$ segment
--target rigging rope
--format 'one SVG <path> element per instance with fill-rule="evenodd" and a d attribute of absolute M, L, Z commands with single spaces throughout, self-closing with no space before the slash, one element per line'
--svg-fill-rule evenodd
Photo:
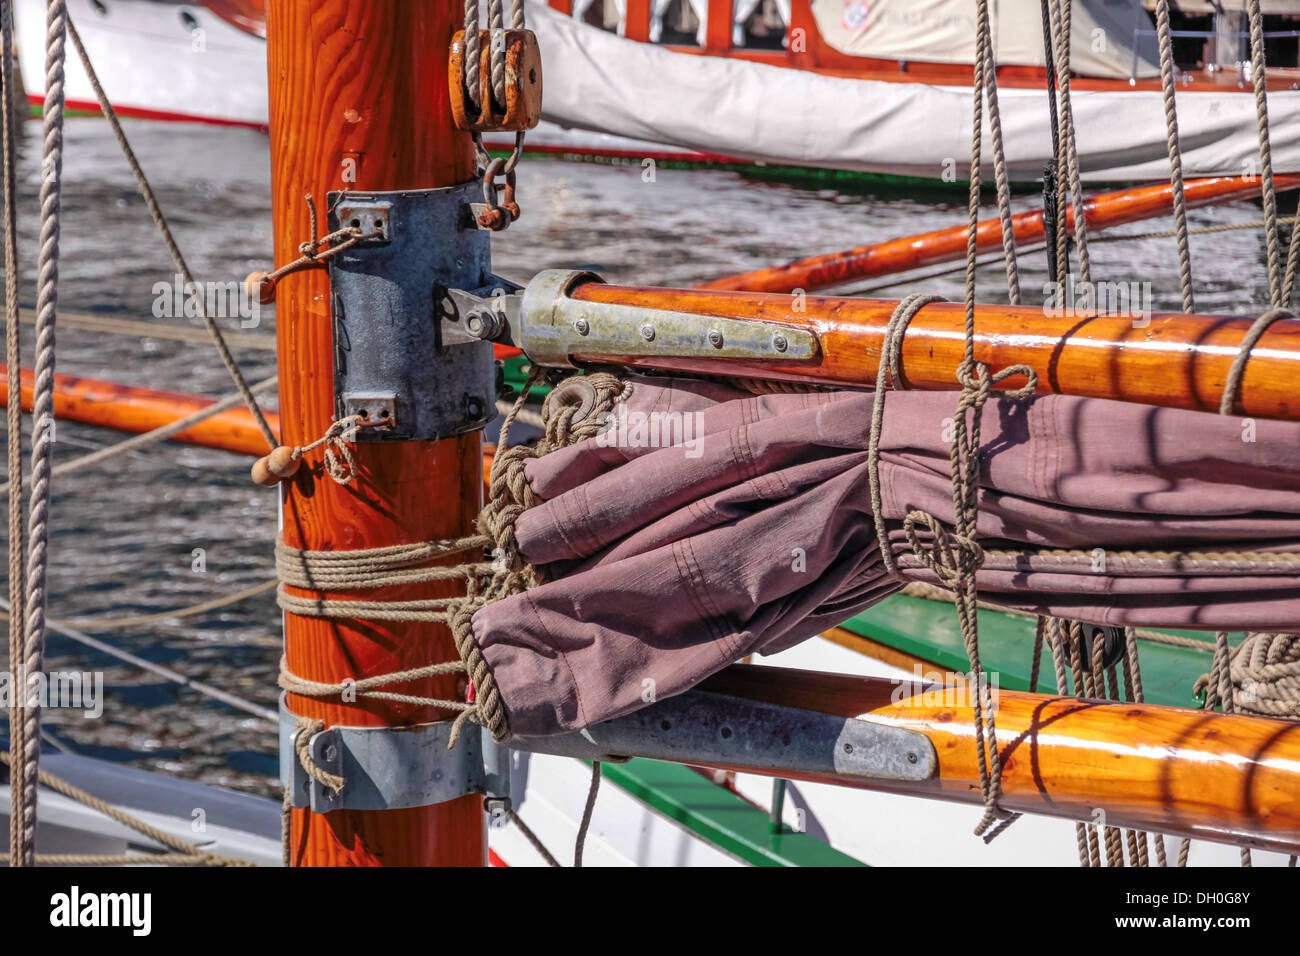
<path fill-rule="evenodd" d="M 1284 305 L 1280 243 L 1277 227 L 1277 205 L 1274 187 L 1268 116 L 1263 21 L 1259 0 L 1249 0 L 1248 9 L 1252 71 L 1259 143 L 1260 169 L 1264 217 L 1268 224 L 1265 235 L 1271 307 L 1278 308 Z"/>
<path fill-rule="evenodd" d="M 1167 149 L 1171 171 L 1171 186 L 1173 194 L 1173 208 L 1180 266 L 1180 284 L 1184 313 L 1194 312 L 1194 300 L 1182 164 L 1175 94 L 1175 69 L 1169 9 L 1169 0 L 1157 0 L 1156 11 L 1163 100 L 1167 132 Z"/>
<path fill-rule="evenodd" d="M 65 0 L 51 0 L 51 10 L 58 5 L 63 23 L 94 91 L 102 112 L 108 121 L 135 178 L 140 192 L 187 290 L 198 288 L 176 241 L 149 182 L 123 130 L 119 119 L 101 84 L 90 59 L 74 26 L 62 10 Z M 195 292 L 192 297 L 199 316 L 203 322 L 220 357 L 270 447 L 275 447 L 278 442 L 231 352 L 221 330 L 205 308 L 203 297 Z M 47 91 L 47 117 L 49 108 L 49 95 Z M 60 86 L 60 118 L 62 91 Z"/>
<path fill-rule="evenodd" d="M 46 613 L 46 582 L 53 445 L 55 339 L 59 270 L 60 209 L 63 147 L 65 41 L 68 25 L 65 0 L 48 0 L 47 13 L 45 94 L 37 310 L 32 418 L 31 489 L 28 507 L 27 574 L 23 652 L 17 663 L 23 689 L 27 687 L 27 677 L 43 670 Z M 11 866 L 35 865 L 36 808 L 39 771 L 41 706 L 38 699 L 15 698 L 10 724 L 22 724 L 20 746 L 14 751 L 13 784 L 20 794 L 11 833 Z"/>
<path fill-rule="evenodd" d="M 237 392 L 197 411 L 167 424 L 121 441 L 83 456 L 57 465 L 51 471 L 52 476 L 59 477 L 81 471 L 92 466 L 167 440 L 242 403 L 243 395 Z M 250 390 L 255 394 L 268 390 L 276 384 L 277 378 L 273 376 L 252 385 Z M 10 485 L 0 485 L 0 494 L 8 493 Z"/>
<path fill-rule="evenodd" d="M 6 344 L 6 371 L 16 378 L 20 364 L 20 327 L 17 320 L 19 285 L 16 179 L 16 128 L 14 79 L 13 0 L 3 0 L 0 4 L 0 83 L 3 162 L 3 185 L 5 222 Z M 8 603 L 16 610 L 8 624 L 8 661 L 20 662 L 24 657 L 25 531 L 23 524 L 22 475 L 21 386 L 9 388 L 6 406 L 7 469 L 9 487 L 13 489 L 8 501 Z M 10 821 L 10 853 L 12 859 L 22 860 L 22 790 L 16 787 L 11 790 Z M 25 753 L 24 721 L 16 719 L 10 725 L 11 745 Z"/>
<path fill-rule="evenodd" d="M 1070 90 L 1070 69 L 1072 0 L 1048 0 L 1050 33 L 1053 39 L 1057 91 L 1061 126 L 1057 160 L 1058 204 L 1059 216 L 1057 270 L 1062 282 L 1069 275 L 1068 256 L 1068 237 L 1064 221 L 1064 212 L 1067 206 L 1066 193 L 1067 186 L 1075 212 L 1073 233 L 1079 261 L 1079 273 L 1082 282 L 1089 283 L 1091 275 L 1086 216 L 1081 181 Z"/>
<path fill-rule="evenodd" d="M 0 861 L 16 865 L 50 865 L 83 866 L 136 864 L 153 864 L 227 866 L 251 866 L 255 864 L 207 851 L 196 845 L 180 839 L 131 815 L 54 775 L 42 770 L 39 774 L 39 783 L 61 795 L 84 805 L 160 844 L 172 852 L 161 854 L 125 855 L 35 854 L 30 863 L 23 863 L 20 856 L 0 857 Z M 0 763 L 12 768 L 15 762 L 11 752 L 0 750 Z"/>

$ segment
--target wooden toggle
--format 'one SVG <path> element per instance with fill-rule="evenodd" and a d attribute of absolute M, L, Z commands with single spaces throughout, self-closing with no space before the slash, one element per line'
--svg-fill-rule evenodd
<path fill-rule="evenodd" d="M 474 132 L 501 131 L 521 131 L 535 127 L 541 119 L 542 71 L 540 52 L 535 35 L 529 30 L 505 30 L 505 104 L 496 103 L 492 94 L 490 40 L 492 31 L 480 30 L 479 108 L 467 97 L 464 34 L 463 29 L 454 35 L 451 46 L 449 70 L 449 87 L 453 119 L 459 129 Z"/>
<path fill-rule="evenodd" d="M 254 483 L 266 487 L 272 487 L 285 480 L 291 479 L 299 471 L 302 461 L 299 449 L 281 445 L 277 447 L 270 453 L 256 460 L 251 469 L 251 476 Z"/>

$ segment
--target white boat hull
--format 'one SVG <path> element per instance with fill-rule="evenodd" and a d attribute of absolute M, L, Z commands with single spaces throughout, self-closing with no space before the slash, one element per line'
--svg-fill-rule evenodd
<path fill-rule="evenodd" d="M 825 168 L 948 181 L 964 179 L 972 101 L 968 89 L 833 77 L 730 58 L 687 55 L 622 38 L 575 21 L 540 4 L 529 3 L 530 26 L 539 36 L 545 71 L 544 124 L 529 137 L 539 150 L 636 161 L 650 158 Z M 267 128 L 266 42 L 233 27 L 198 5 L 162 5 L 144 0 L 69 0 L 69 7 L 112 103 L 125 115 Z M 1163 105 L 1158 90 L 1075 92 L 1074 104 L 1083 179 L 1096 182 L 1168 178 Z M 1254 100 L 1247 90 L 1179 93 L 1178 98 L 1184 170 L 1187 177 L 1254 174 L 1259 168 Z M 1003 88 L 1000 95 L 1007 159 L 1013 180 L 1038 180 L 1051 157 L 1046 95 L 1040 90 Z M 41 103 L 44 71 L 44 0 L 17 0 L 20 65 L 32 101 Z M 1300 171 L 1300 91 L 1280 91 L 1268 96 L 1275 170 Z M 73 109 L 95 109 L 95 95 L 76 57 L 69 57 L 66 88 Z"/>

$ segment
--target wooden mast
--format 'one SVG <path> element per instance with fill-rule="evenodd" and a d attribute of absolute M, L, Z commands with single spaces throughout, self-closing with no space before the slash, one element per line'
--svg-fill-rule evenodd
<path fill-rule="evenodd" d="M 330 190 L 387 190 L 444 187 L 474 178 L 471 138 L 453 127 L 448 101 L 447 52 L 461 7 L 449 0 L 270 0 L 267 23 L 275 261 L 279 265 L 298 257 L 298 245 L 310 237 L 306 193 L 315 196 L 323 227 L 326 195 Z M 319 474 L 283 486 L 283 538 L 291 547 L 348 550 L 460 536 L 470 530 L 481 501 L 481 436 L 478 432 L 441 442 L 358 443 L 359 478 L 346 488 Z M 486 861 L 486 832 L 480 797 L 469 796 L 431 807 L 382 811 L 292 812 L 290 861 L 295 865 L 483 865 Z M 330 287 L 324 270 L 306 270 L 286 277 L 276 290 L 282 441 L 296 446 L 319 438 L 334 419 Z M 312 619 L 285 615 L 285 651 L 290 671 L 310 680 L 333 682 L 457 658 L 448 631 L 441 625 Z M 352 704 L 290 696 L 289 708 L 297 714 L 349 725 L 405 725 L 451 716 L 428 709 L 363 698 Z M 402 684 L 403 693 L 449 698 L 465 692 L 457 677 Z M 369 598 L 400 600 L 447 595 L 446 585 L 418 584 L 367 592 Z M 345 592 L 325 595 L 346 598 L 362 595 Z"/>

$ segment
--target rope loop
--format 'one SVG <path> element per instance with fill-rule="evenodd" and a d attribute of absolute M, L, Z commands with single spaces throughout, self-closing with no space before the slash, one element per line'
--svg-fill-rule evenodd
<path fill-rule="evenodd" d="M 914 510 L 905 517 L 903 527 L 913 552 L 939 579 L 942 584 L 950 588 L 955 588 L 962 578 L 980 567 L 984 559 L 984 552 L 978 542 L 967 536 L 951 532 L 934 516 L 924 511 Z M 917 531 L 917 525 L 922 525 L 932 534 L 932 539 L 928 544 L 921 539 Z"/>

